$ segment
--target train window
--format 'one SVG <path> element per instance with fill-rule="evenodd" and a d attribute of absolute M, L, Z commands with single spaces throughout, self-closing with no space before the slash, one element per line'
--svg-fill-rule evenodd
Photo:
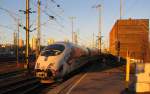
<path fill-rule="evenodd" d="M 43 49 L 43 51 L 41 53 L 42 56 L 55 56 L 60 54 L 64 51 L 65 47 L 63 45 L 57 44 L 53 44 L 55 45 L 50 45 Z"/>

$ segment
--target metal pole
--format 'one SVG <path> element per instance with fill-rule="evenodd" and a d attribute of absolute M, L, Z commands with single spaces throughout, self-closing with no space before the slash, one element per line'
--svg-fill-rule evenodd
<path fill-rule="evenodd" d="M 100 54 L 101 52 L 101 30 L 102 28 L 101 23 L 102 19 L 101 14 L 102 8 L 101 10 L 102 6 L 100 5 L 96 6 L 99 8 L 99 29 L 98 38 L 98 42 L 99 46 L 98 46 Z"/>
<path fill-rule="evenodd" d="M 25 68 L 29 69 L 29 0 L 26 0 L 26 63 Z"/>
<path fill-rule="evenodd" d="M 122 19 L 122 0 L 120 0 L 120 19 Z"/>
<path fill-rule="evenodd" d="M 14 50 L 16 57 L 17 55 L 17 33 L 15 32 L 13 33 L 14 41 L 14 49 L 16 50 Z"/>
<path fill-rule="evenodd" d="M 92 45 L 93 43 L 93 49 L 95 47 L 94 36 L 94 31 L 93 33 L 93 41 Z"/>
<path fill-rule="evenodd" d="M 101 35 L 101 32 L 98 32 L 98 43 L 99 55 L 101 52 L 101 37 L 100 39 Z M 99 27 L 100 27 L 100 26 L 99 25 Z"/>
<path fill-rule="evenodd" d="M 73 35 L 74 31 L 74 21 L 72 21 L 76 18 L 72 16 L 71 18 L 70 16 L 71 21 L 72 31 L 72 43 L 74 43 L 74 33 Z"/>
<path fill-rule="evenodd" d="M 18 24 L 17 22 L 18 27 L 18 31 L 17 40 L 17 66 L 19 63 L 19 31 L 20 33 L 19 26 L 19 17 L 18 19 Z"/>
<path fill-rule="evenodd" d="M 74 42 L 73 39 L 74 39 L 73 35 L 74 37 L 73 30 L 73 16 L 71 20 L 72 32 L 72 43 Z"/>
<path fill-rule="evenodd" d="M 78 37 L 77 32 L 74 32 L 74 43 L 77 44 L 78 44 Z"/>
<path fill-rule="evenodd" d="M 38 18 L 37 27 L 37 49 L 36 58 L 37 58 L 40 52 L 40 47 L 41 43 L 40 38 L 41 40 L 41 35 L 40 22 L 40 8 L 41 2 L 42 1 L 38 0 L 38 15 L 37 20 Z"/>
<path fill-rule="evenodd" d="M 71 21 L 72 25 L 72 44 L 74 42 L 73 39 L 74 39 L 73 28 L 73 17 Z"/>

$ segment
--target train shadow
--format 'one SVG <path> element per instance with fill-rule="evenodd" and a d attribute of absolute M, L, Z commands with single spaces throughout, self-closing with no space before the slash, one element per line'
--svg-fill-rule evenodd
<path fill-rule="evenodd" d="M 108 55 L 105 54 L 101 54 L 103 55 L 100 55 L 92 57 L 93 58 L 95 58 L 90 60 L 85 64 L 85 65 L 74 71 L 63 77 L 65 78 L 63 78 L 64 80 L 65 81 L 75 76 L 76 75 L 86 73 L 95 72 L 99 72 L 110 69 L 117 67 L 122 66 L 125 64 L 125 60 L 123 59 L 119 60 L 121 61 L 119 63 L 116 57 L 109 54 L 110 55 L 106 54 Z"/>
<path fill-rule="evenodd" d="M 86 70 L 83 72 L 99 72 L 110 69 L 121 66 L 125 65 L 125 61 L 126 63 L 125 59 L 121 58 L 119 62 L 118 63 L 118 58 L 117 57 L 110 54 L 101 54 L 103 55 L 99 55 L 93 58 L 97 58 L 95 60 L 91 61 L 89 61 L 84 67 L 83 65 L 83 69 Z M 124 71 L 124 68 L 120 69 Z"/>

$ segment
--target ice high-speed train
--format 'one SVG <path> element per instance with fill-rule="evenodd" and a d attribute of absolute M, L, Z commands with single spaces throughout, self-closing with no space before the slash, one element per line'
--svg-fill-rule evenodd
<path fill-rule="evenodd" d="M 98 53 L 97 50 L 92 50 L 88 48 L 83 47 L 73 44 L 69 42 L 56 42 L 55 44 L 49 45 L 42 50 L 36 62 L 35 68 L 35 72 L 36 76 L 37 77 L 43 80 L 53 80 L 57 79 L 62 78 L 66 75 L 75 70 L 79 68 L 85 64 L 87 59 L 92 56 L 97 54 Z"/>

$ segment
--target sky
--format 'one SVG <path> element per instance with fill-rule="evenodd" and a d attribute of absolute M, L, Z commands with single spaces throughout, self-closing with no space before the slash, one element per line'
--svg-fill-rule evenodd
<path fill-rule="evenodd" d="M 120 18 L 120 0 L 41 0 L 41 22 L 42 44 L 45 44 L 47 40 L 51 38 L 56 40 L 57 41 L 62 41 L 65 39 L 69 39 L 71 42 L 71 22 L 70 17 L 75 17 L 74 22 L 74 31 L 78 33 L 79 40 L 78 40 L 80 44 L 87 45 L 91 45 L 93 37 L 92 37 L 94 32 L 95 38 L 96 39 L 98 33 L 99 13 L 98 9 L 92 7 L 97 5 L 100 4 L 102 5 L 102 9 L 101 13 L 102 17 L 102 30 L 103 42 L 108 43 L 109 39 L 109 33 L 114 24 L 116 20 Z M 13 41 L 13 32 L 17 31 L 17 23 L 16 18 L 19 18 L 20 23 L 24 26 L 25 26 L 25 17 L 24 13 L 19 12 L 19 10 L 24 10 L 25 8 L 25 0 L 0 0 L 0 43 L 12 43 Z M 131 18 L 136 19 L 148 19 L 150 18 L 150 14 L 149 10 L 150 8 L 149 3 L 150 5 L 150 0 L 123 0 L 122 7 L 123 14 L 122 17 L 123 19 L 127 19 Z M 31 29 L 32 30 L 36 27 L 36 23 L 37 13 L 34 13 L 30 15 L 30 19 Z M 30 6 L 32 10 L 37 11 L 37 0 L 30 0 Z M 25 38 L 25 30 L 20 27 L 20 35 L 24 40 Z M 32 32 L 30 32 L 30 40 L 32 36 L 36 37 L 36 30 Z M 50 19 L 47 15 L 53 16 L 57 19 L 54 20 Z M 60 7 L 56 6 L 60 4 Z"/>

